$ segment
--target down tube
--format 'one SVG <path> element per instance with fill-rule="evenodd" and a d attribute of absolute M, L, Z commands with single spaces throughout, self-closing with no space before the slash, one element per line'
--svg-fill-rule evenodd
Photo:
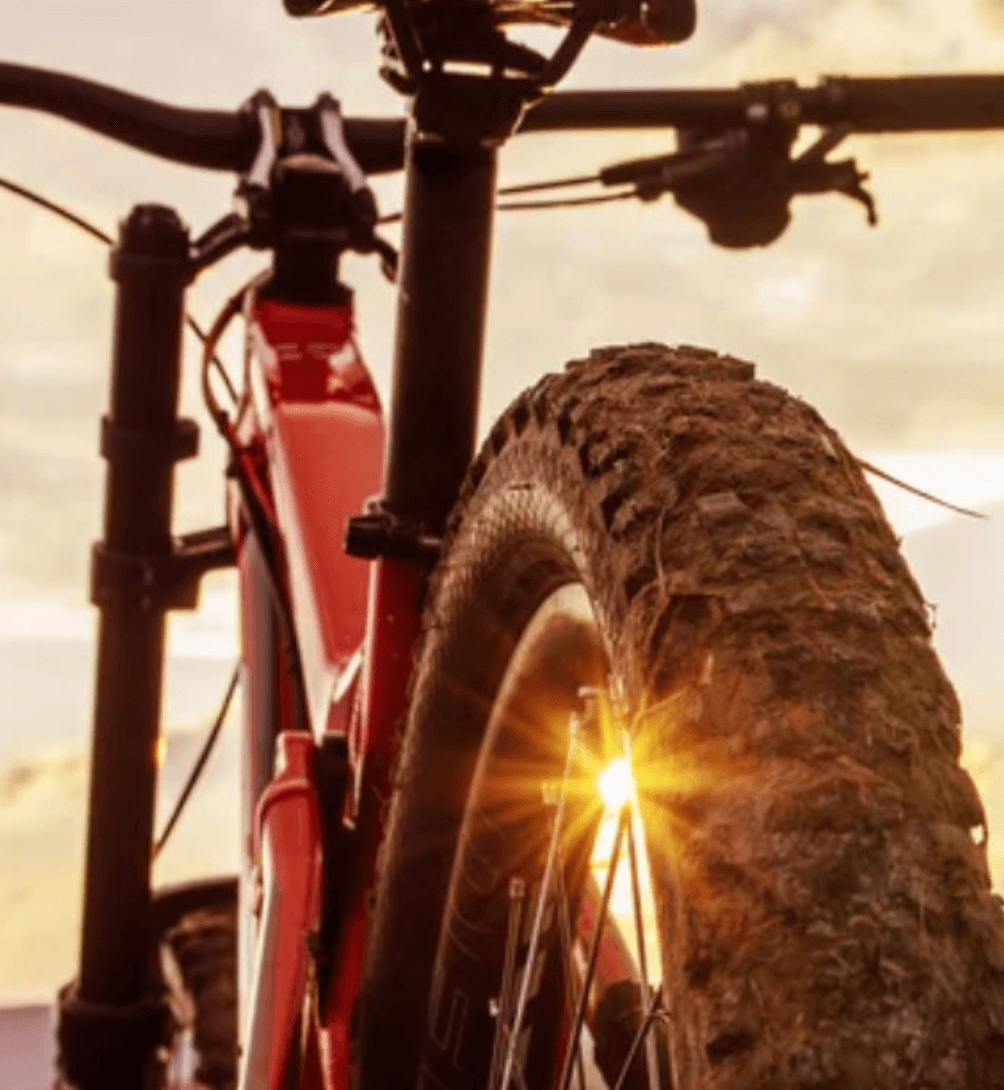
<path fill-rule="evenodd" d="M 427 534 L 440 537 L 473 455 L 477 429 L 497 159 L 494 149 L 412 145 L 408 148 L 405 221 L 395 349 L 391 420 L 384 502 L 390 516 L 416 524 Z M 384 1069 L 388 1039 L 371 1049 L 382 1037 L 380 1029 L 392 1016 L 383 1001 L 394 1007 L 401 998 L 392 943 L 385 942 L 387 926 L 396 927 L 400 921 L 382 919 L 379 904 L 371 925 L 365 898 L 375 885 L 374 861 L 382 835 L 391 784 L 390 773 L 407 704 L 406 694 L 418 631 L 427 570 L 420 562 L 385 558 L 373 564 L 364 695 L 364 766 L 358 820 L 362 866 L 341 952 L 338 995 L 333 994 L 329 1019 L 332 1067 L 341 1068 L 336 1055 L 349 1045 L 335 1027 L 348 1027 L 350 1008 L 366 971 L 365 998 L 357 1014 L 356 1088 L 400 1086 Z M 370 933 L 379 934 L 379 940 L 363 962 Z"/>

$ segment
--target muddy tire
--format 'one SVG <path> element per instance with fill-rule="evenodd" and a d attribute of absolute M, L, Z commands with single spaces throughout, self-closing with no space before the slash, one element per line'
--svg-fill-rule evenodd
<path fill-rule="evenodd" d="M 562 585 L 581 584 L 594 612 L 614 696 L 644 755 L 646 835 L 658 909 L 675 1089 L 786 1090 L 924 1087 L 933 1090 L 1004 1088 L 1004 920 L 985 865 L 985 815 L 972 782 L 960 766 L 959 706 L 931 648 L 925 604 L 898 551 L 896 540 L 853 457 L 815 411 L 775 386 L 754 380 L 751 365 L 696 349 L 644 345 L 598 351 L 521 395 L 497 424 L 471 470 L 434 577 L 383 860 L 357 1046 L 366 1085 L 413 1086 L 421 1063 L 432 1085 L 483 1087 L 488 1067 L 483 1044 L 488 1013 L 447 980 L 461 859 L 470 839 L 470 790 L 509 659 L 542 603 Z M 449 1062 L 437 1065 L 436 1048 L 449 1037 Z M 488 897 L 483 919 L 498 922 Z M 497 930 L 483 949 L 505 942 Z"/>
<path fill-rule="evenodd" d="M 155 900 L 156 925 L 164 957 L 171 963 L 168 985 L 187 1018 L 197 1061 L 194 1073 L 199 1085 L 214 1090 L 233 1090 L 237 1076 L 237 886 L 234 880 L 220 880 L 172 889 Z"/>

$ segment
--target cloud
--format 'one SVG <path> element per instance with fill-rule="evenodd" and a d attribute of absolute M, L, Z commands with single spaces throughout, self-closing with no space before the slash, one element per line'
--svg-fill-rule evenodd
<path fill-rule="evenodd" d="M 97 630 L 98 612 L 83 600 L 83 585 L 75 586 L 72 594 L 60 594 L 58 585 L 48 584 L 44 593 L 33 592 L 23 586 L 0 580 L 0 671 L 7 667 L 2 658 L 18 645 L 33 641 L 43 655 L 55 645 L 73 645 L 89 669 Z M 168 670 L 181 660 L 234 661 L 237 655 L 238 639 L 237 629 L 236 572 L 214 572 L 202 581 L 198 610 L 179 612 L 169 617 L 167 642 Z"/>
<path fill-rule="evenodd" d="M 82 753 L 42 755 L 0 768 L 0 810 L 13 811 L 33 795 L 32 803 L 44 803 L 46 798 L 58 797 L 63 803 L 82 797 L 87 781 L 90 760 Z M 208 733 L 209 723 L 198 723 L 188 727 L 172 729 L 164 734 L 158 787 L 161 805 L 169 803 L 187 778 L 197 756 L 201 751 Z M 216 744 L 228 752 L 228 760 L 236 760 L 236 745 L 225 729 L 226 742 Z M 204 780 L 215 778 L 221 769 L 219 762 L 215 762 L 204 775 Z M 232 708 L 231 721 L 237 713 Z"/>
<path fill-rule="evenodd" d="M 8 806 L 17 801 L 20 796 L 39 776 L 39 770 L 37 766 L 25 765 L 15 765 L 5 771 L 0 779 L 0 805 Z"/>
<path fill-rule="evenodd" d="M 73 973 L 78 951 L 86 806 L 86 759 L 80 753 L 30 759 L 0 769 L 0 1005 L 34 999 L 47 1000 Z M 238 764 L 235 730 L 227 728 L 169 844 L 155 865 L 155 885 L 237 871 L 239 849 Z M 197 729 L 172 732 L 158 793 L 157 829 L 161 828 L 204 738 L 204 725 Z"/>
<path fill-rule="evenodd" d="M 1004 33 L 1004 0 L 976 0 L 976 7 L 978 16 L 987 28 L 998 33 Z"/>
<path fill-rule="evenodd" d="M 13 807 L 31 790 L 40 786 L 48 786 L 59 792 L 79 790 L 87 764 L 81 755 L 56 759 L 44 759 L 31 763 L 15 764 L 0 772 L 0 808 Z"/>

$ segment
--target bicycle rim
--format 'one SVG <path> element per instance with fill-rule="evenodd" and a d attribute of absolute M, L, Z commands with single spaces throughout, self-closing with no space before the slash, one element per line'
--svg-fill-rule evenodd
<path fill-rule="evenodd" d="M 468 1073 L 471 1085 L 492 1090 L 638 1090 L 669 1085 L 665 1036 L 656 1031 L 663 1012 L 649 969 L 659 961 L 650 924 L 654 917 L 640 837 L 640 808 L 629 778 L 630 752 L 606 689 L 606 664 L 599 629 L 583 586 L 571 583 L 550 594 L 535 613 L 514 650 L 489 720 L 464 820 L 450 888 L 430 1006 L 430 1035 L 422 1067 L 429 1085 L 442 1084 L 443 1053 L 453 1050 L 449 1066 Z"/>

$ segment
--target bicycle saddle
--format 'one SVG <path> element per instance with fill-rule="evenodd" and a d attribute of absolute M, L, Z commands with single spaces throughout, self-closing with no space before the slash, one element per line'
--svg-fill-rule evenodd
<path fill-rule="evenodd" d="M 682 42 L 691 36 L 696 26 L 695 0 L 580 0 L 580 3 L 596 3 L 600 10 L 599 33 L 626 43 L 641 45 L 666 45 Z M 562 0 L 404 0 L 407 5 L 447 8 L 483 3 L 492 9 L 496 25 L 500 27 L 517 23 L 542 23 L 566 27 L 580 5 Z M 334 14 L 353 10 L 378 9 L 381 5 L 370 0 L 283 0 L 286 11 L 295 16 Z"/>

